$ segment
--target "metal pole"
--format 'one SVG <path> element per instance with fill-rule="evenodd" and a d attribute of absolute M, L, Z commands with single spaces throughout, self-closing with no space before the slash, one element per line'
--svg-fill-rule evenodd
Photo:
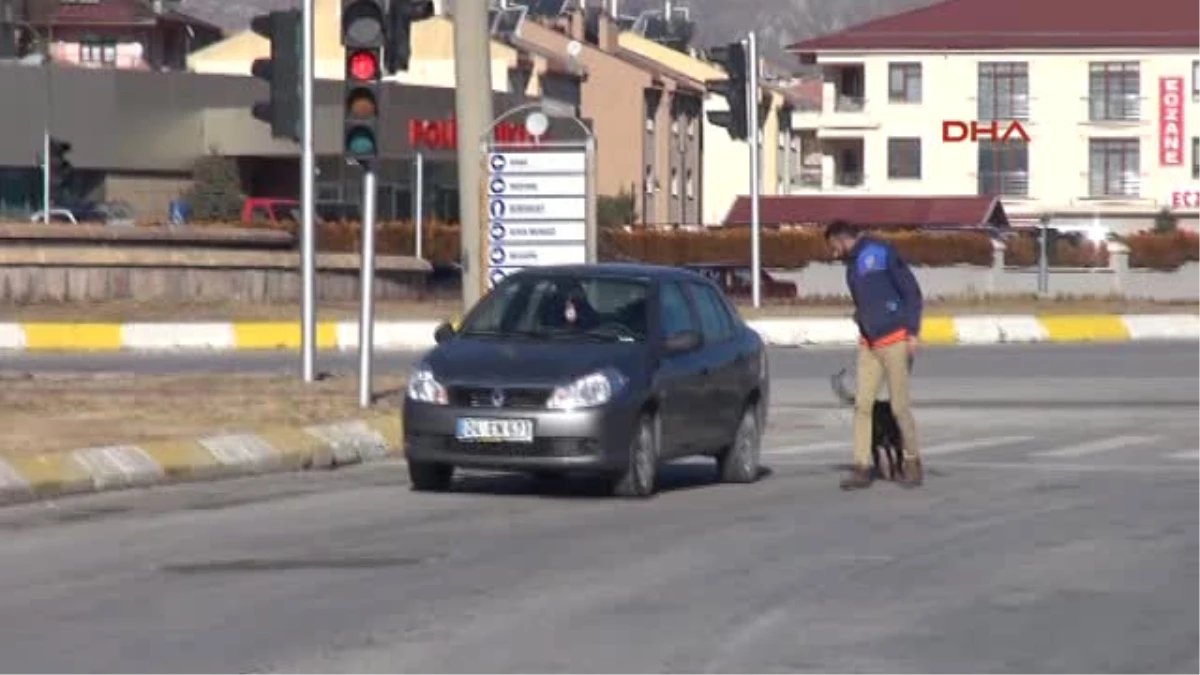
<path fill-rule="evenodd" d="M 424 163 L 424 158 L 422 153 L 418 152 L 415 159 L 415 172 L 413 202 L 414 212 L 413 216 L 415 228 L 415 257 L 423 259 L 423 231 Z"/>
<path fill-rule="evenodd" d="M 752 31 L 748 37 L 748 84 L 747 109 L 750 148 L 751 200 L 751 251 L 752 301 L 755 308 L 761 307 L 761 264 L 760 189 L 759 101 L 759 65 L 756 34 Z"/>
<path fill-rule="evenodd" d="M 48 120 L 44 128 L 42 148 L 43 167 L 42 176 L 42 199 L 43 203 L 42 216 L 43 223 L 50 224 L 51 196 L 51 170 L 49 161 L 51 149 L 49 124 Z"/>
<path fill-rule="evenodd" d="M 456 81 L 457 164 L 458 176 L 464 311 L 477 302 L 482 293 L 484 269 L 481 265 L 485 223 L 483 201 L 484 175 L 480 144 L 493 118 L 488 3 L 478 1 L 456 2 L 454 16 L 454 49 Z"/>
<path fill-rule="evenodd" d="M 303 380 L 308 383 L 315 382 L 316 346 L 316 315 L 315 282 L 316 274 L 315 189 L 314 80 L 314 51 L 315 0 L 304 0 L 302 12 L 302 97 L 301 208 L 302 212 L 301 233 L 302 265 L 302 328 L 301 335 Z"/>
<path fill-rule="evenodd" d="M 372 404 L 372 379 L 374 300 L 373 293 L 375 269 L 376 176 L 373 167 L 364 166 L 363 190 L 362 251 L 360 289 L 359 349 L 359 406 L 367 409 Z"/>
<path fill-rule="evenodd" d="M 1038 278 L 1038 291 L 1039 295 L 1045 295 L 1049 293 L 1048 284 L 1048 229 L 1049 219 L 1044 217 L 1040 220 L 1039 237 Z"/>

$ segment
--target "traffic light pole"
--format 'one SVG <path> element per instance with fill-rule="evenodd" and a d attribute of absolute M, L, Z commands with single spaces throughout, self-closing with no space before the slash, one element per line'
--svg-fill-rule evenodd
<path fill-rule="evenodd" d="M 415 158 L 413 196 L 413 216 L 415 235 L 414 256 L 423 260 L 423 241 L 424 195 L 424 155 L 418 151 Z"/>
<path fill-rule="evenodd" d="M 42 186 L 43 200 L 42 219 L 43 223 L 50 224 L 51 194 L 51 134 L 47 124 L 43 134 L 42 155 L 43 159 Z"/>
<path fill-rule="evenodd" d="M 302 42 L 302 65 L 301 194 L 302 322 L 301 339 L 303 380 L 310 383 L 315 381 L 316 349 L 316 315 L 315 280 L 316 276 L 315 189 L 314 86 L 314 50 L 315 0 L 304 0 L 301 20 Z"/>
<path fill-rule="evenodd" d="M 759 80 L 760 69 L 759 64 L 756 33 L 751 31 L 748 36 L 747 62 L 748 68 L 747 86 L 748 92 L 747 99 L 748 141 L 750 145 L 751 213 L 751 251 L 752 301 L 755 308 L 761 307 L 761 235 L 760 210 L 760 171 Z"/>
<path fill-rule="evenodd" d="M 456 85 L 457 156 L 460 217 L 462 280 L 464 312 L 476 303 L 482 294 L 485 270 L 481 264 L 485 230 L 483 198 L 484 177 L 482 150 L 477 140 L 484 137 L 493 119 L 488 3 L 480 1 L 456 2 L 454 17 L 454 49 Z"/>
<path fill-rule="evenodd" d="M 363 208 L 360 295 L 359 344 L 359 404 L 361 408 L 370 408 L 372 401 L 373 346 L 375 253 L 376 189 L 376 176 L 373 166 L 364 161 L 363 166 L 362 188 L 363 192 L 362 200 Z"/>

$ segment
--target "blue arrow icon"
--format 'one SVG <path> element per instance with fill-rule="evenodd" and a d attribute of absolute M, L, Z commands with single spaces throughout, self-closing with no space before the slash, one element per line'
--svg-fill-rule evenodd
<path fill-rule="evenodd" d="M 506 205 L 502 200 L 494 199 L 490 201 L 489 207 L 490 213 L 493 218 L 500 218 L 504 216 L 506 212 Z"/>
<path fill-rule="evenodd" d="M 506 259 L 506 253 L 503 248 L 497 246 L 493 246 L 490 252 L 490 260 L 493 265 L 501 265 Z"/>
<path fill-rule="evenodd" d="M 493 194 L 501 194 L 505 192 L 507 186 L 505 181 L 501 178 L 494 178 L 490 183 L 490 189 Z"/>
<path fill-rule="evenodd" d="M 495 241 L 503 240 L 506 234 L 506 229 L 500 222 L 495 222 L 491 224 L 490 233 L 491 238 Z"/>
<path fill-rule="evenodd" d="M 504 155 L 494 154 L 490 158 L 490 166 L 493 171 L 502 171 L 507 165 L 507 161 Z"/>

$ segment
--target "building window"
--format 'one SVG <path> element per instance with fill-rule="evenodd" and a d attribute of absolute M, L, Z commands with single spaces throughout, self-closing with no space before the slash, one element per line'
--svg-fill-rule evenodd
<path fill-rule="evenodd" d="M 889 101 L 900 103 L 921 103 L 921 63 L 890 63 L 889 68 Z"/>
<path fill-rule="evenodd" d="M 670 190 L 670 195 L 673 197 L 679 197 L 679 182 L 678 171 L 675 167 L 671 169 Z"/>
<path fill-rule="evenodd" d="M 1029 92 L 1028 64 L 1023 62 L 997 62 L 995 63 L 980 63 L 978 71 L 978 110 L 977 118 L 981 121 L 1005 121 L 1029 119 Z"/>
<path fill-rule="evenodd" d="M 111 65 L 116 64 L 117 44 L 114 39 L 87 38 L 80 43 L 80 62 L 84 64 Z"/>
<path fill-rule="evenodd" d="M 887 146 L 888 179 L 921 179 L 921 146 L 919 138 L 889 138 Z"/>
<path fill-rule="evenodd" d="M 1105 62 L 1103 63 L 1091 63 L 1089 69 L 1089 119 L 1094 121 L 1140 120 L 1140 65 L 1136 62 Z"/>
<path fill-rule="evenodd" d="M 696 116 L 688 116 L 687 121 L 687 135 L 690 139 L 695 137 L 696 123 Z"/>
<path fill-rule="evenodd" d="M 654 170 L 653 166 L 648 165 L 646 166 L 645 181 L 645 185 L 644 189 L 646 194 L 653 194 L 655 190 L 655 184 Z"/>
<path fill-rule="evenodd" d="M 686 195 L 689 200 L 695 200 L 694 178 L 692 169 L 686 169 Z"/>
<path fill-rule="evenodd" d="M 1137 197 L 1140 192 L 1140 143 L 1139 139 L 1107 138 L 1100 139 L 1094 138 L 1089 140 L 1089 193 L 1091 197 Z"/>
<path fill-rule="evenodd" d="M 978 143 L 978 195 L 1026 197 L 1028 193 L 1028 148 L 1026 143 L 1020 140 L 996 141 L 981 139 Z"/>
<path fill-rule="evenodd" d="M 1192 137 L 1192 179 L 1200 179 L 1200 137 Z"/>
<path fill-rule="evenodd" d="M 1194 102 L 1200 102 L 1200 60 L 1194 60 L 1192 63 L 1192 98 Z"/>

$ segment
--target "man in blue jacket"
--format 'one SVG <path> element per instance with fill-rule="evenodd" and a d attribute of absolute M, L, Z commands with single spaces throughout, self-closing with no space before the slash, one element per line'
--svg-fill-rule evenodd
<path fill-rule="evenodd" d="M 871 469 L 872 411 L 882 380 L 887 380 L 891 404 L 903 439 L 902 484 L 912 487 L 922 484 L 923 476 L 914 420 L 910 405 L 909 376 L 920 333 L 923 300 L 921 290 L 915 276 L 893 246 L 886 242 L 866 236 L 856 227 L 844 221 L 834 221 L 825 230 L 825 238 L 835 257 L 845 260 L 847 282 L 855 307 L 854 318 L 861 333 L 857 361 L 857 387 L 854 423 L 854 469 L 842 480 L 841 487 L 848 490 L 869 487 L 874 479 Z"/>

